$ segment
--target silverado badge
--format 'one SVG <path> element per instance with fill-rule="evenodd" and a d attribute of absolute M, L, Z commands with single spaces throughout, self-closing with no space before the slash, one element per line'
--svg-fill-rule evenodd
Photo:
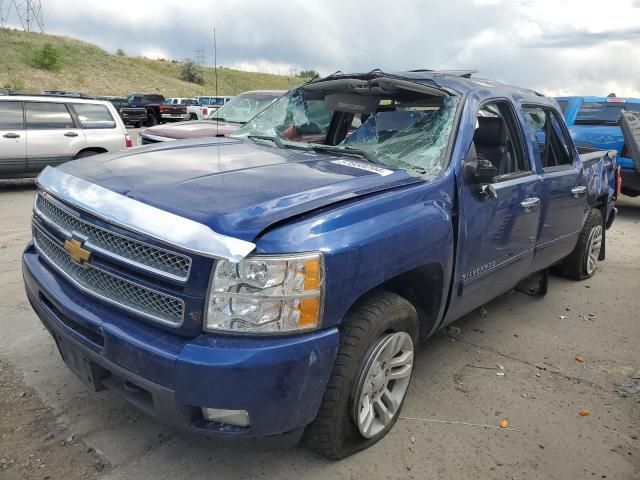
<path fill-rule="evenodd" d="M 91 252 L 83 248 L 83 242 L 75 239 L 70 239 L 65 241 L 64 248 L 73 260 L 77 263 L 81 264 L 88 261 L 91 256 Z"/>

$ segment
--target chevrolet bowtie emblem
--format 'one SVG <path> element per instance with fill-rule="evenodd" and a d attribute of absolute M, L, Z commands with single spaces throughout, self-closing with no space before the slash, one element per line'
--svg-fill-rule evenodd
<path fill-rule="evenodd" d="M 89 261 L 91 256 L 91 252 L 83 248 L 83 243 L 75 239 L 70 239 L 65 241 L 64 248 L 75 262 L 82 264 L 81 263 Z"/>

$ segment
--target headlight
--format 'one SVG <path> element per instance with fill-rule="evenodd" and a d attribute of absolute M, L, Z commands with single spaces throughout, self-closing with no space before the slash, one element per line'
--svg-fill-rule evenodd
<path fill-rule="evenodd" d="M 213 275 L 204 329 L 208 331 L 222 331 L 242 333 L 268 333 L 289 332 L 312 329 L 319 326 L 322 307 L 323 273 L 322 255 L 318 254 L 283 256 L 257 256 L 249 257 L 237 263 L 222 260 L 217 263 Z"/>

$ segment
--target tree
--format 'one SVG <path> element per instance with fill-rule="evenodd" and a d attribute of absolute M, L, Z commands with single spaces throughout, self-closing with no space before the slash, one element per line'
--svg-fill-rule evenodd
<path fill-rule="evenodd" d="M 309 70 L 303 70 L 299 72 L 298 76 L 304 78 L 314 78 L 319 75 L 317 71 L 311 69 Z"/>
<path fill-rule="evenodd" d="M 117 49 L 116 55 L 121 56 L 126 56 L 126 54 L 122 48 L 118 48 L 120 49 Z"/>
<path fill-rule="evenodd" d="M 42 47 L 34 52 L 33 61 L 36 67 L 42 69 L 48 70 L 52 70 L 56 69 L 59 65 L 60 54 L 58 50 L 50 43 L 45 43 Z"/>
<path fill-rule="evenodd" d="M 195 83 L 200 85 L 204 84 L 204 78 L 203 73 L 201 67 L 191 60 L 187 60 L 182 66 L 181 71 L 180 78 L 185 81 L 192 83 Z"/>

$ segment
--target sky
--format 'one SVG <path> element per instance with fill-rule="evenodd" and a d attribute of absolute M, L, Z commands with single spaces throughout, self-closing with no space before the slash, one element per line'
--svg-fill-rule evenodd
<path fill-rule="evenodd" d="M 640 0 L 429 0 L 182 0 L 42 0 L 46 33 L 67 35 L 94 43 L 112 53 L 121 47 L 127 54 L 179 60 L 196 57 L 196 50 L 205 48 L 205 64 L 213 64 L 213 30 L 215 26 L 218 49 L 218 66 L 287 74 L 296 69 L 314 69 L 321 73 L 367 71 L 376 68 L 393 71 L 421 68 L 438 69 L 475 69 L 482 76 L 537 90 L 549 95 L 606 95 L 613 92 L 620 96 L 640 96 Z"/>

